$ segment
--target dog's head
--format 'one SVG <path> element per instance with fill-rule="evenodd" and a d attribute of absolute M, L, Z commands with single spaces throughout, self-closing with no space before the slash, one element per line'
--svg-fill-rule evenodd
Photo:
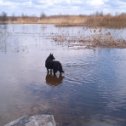
<path fill-rule="evenodd" d="M 52 61 L 53 60 L 56 58 L 53 56 L 54 55 L 50 53 L 49 57 Z"/>

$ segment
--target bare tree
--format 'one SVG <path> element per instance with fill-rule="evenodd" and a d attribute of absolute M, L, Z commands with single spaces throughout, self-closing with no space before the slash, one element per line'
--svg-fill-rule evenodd
<path fill-rule="evenodd" d="M 40 20 L 41 19 L 46 17 L 45 13 L 42 12 L 40 16 Z"/>
<path fill-rule="evenodd" d="M 3 22 L 6 22 L 8 20 L 8 16 L 7 16 L 6 12 L 2 12 L 0 16 L 0 20 Z"/>

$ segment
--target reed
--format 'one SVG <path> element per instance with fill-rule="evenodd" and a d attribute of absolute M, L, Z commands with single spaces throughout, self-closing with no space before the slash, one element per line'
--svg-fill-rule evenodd
<path fill-rule="evenodd" d="M 112 48 L 126 48 L 126 40 L 119 38 L 121 39 L 116 39 L 112 36 L 110 32 L 105 33 L 107 32 L 105 32 L 103 35 L 102 29 L 97 30 L 95 29 L 93 30 L 94 34 L 89 36 L 67 36 L 60 34 L 62 35 L 58 35 L 52 36 L 52 38 L 55 42 L 60 43 L 65 43 L 67 42 L 69 46 L 74 46 L 79 45 L 77 46 L 93 47 L 97 47 Z"/>
<path fill-rule="evenodd" d="M 91 17 L 93 16 L 88 17 L 87 22 L 84 24 L 91 27 L 100 27 L 115 28 L 122 28 L 126 27 L 126 15 L 120 15 L 116 16 L 97 16 Z"/>
<path fill-rule="evenodd" d="M 37 17 L 31 16 L 33 17 L 27 16 L 18 17 L 10 16 L 11 17 L 3 16 L 5 17 L 0 17 L 0 23 L 14 23 L 23 24 L 21 23 L 29 24 L 33 23 L 34 24 L 53 24 L 59 27 L 63 27 L 78 26 L 98 27 L 115 28 L 125 28 L 126 26 L 126 14 L 122 14 L 114 16 L 110 15 L 89 15 L 91 16 L 83 15 L 63 15 L 51 16 Z"/>

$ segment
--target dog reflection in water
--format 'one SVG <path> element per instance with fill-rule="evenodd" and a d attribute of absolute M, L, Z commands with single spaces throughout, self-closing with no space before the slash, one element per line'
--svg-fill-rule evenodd
<path fill-rule="evenodd" d="M 63 82 L 64 77 L 62 75 L 56 76 L 58 75 L 48 74 L 47 72 L 46 79 L 46 83 L 51 86 L 57 86 Z"/>

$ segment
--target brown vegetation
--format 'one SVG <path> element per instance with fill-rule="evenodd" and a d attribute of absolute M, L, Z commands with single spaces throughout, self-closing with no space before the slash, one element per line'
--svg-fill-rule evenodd
<path fill-rule="evenodd" d="M 114 16 L 110 15 L 111 14 L 105 15 L 102 14 L 104 13 L 97 13 L 93 15 L 88 16 L 86 15 L 80 15 L 76 16 L 72 15 L 67 15 L 47 16 L 44 14 L 43 13 L 40 17 L 32 16 L 28 16 L 24 15 L 20 16 L 7 16 L 7 15 L 4 11 L 0 16 L 0 23 L 23 23 L 28 24 L 26 23 L 38 24 L 53 24 L 57 26 L 67 26 L 65 27 L 72 26 L 81 26 L 96 27 L 100 27 L 117 28 L 122 28 L 126 27 L 126 13 Z"/>
<path fill-rule="evenodd" d="M 89 47 L 87 48 L 97 47 L 112 48 L 126 48 L 126 40 L 122 39 L 117 39 L 113 38 L 110 32 L 103 34 L 100 28 L 99 33 L 100 34 L 95 34 L 95 30 L 96 31 L 94 28 L 94 34 L 86 37 L 80 36 L 73 36 L 57 35 L 52 37 L 52 38 L 55 42 L 62 43 L 67 43 L 69 47 L 87 47 L 85 48 Z"/>
<path fill-rule="evenodd" d="M 116 28 L 122 28 L 126 27 L 126 15 L 124 14 L 125 15 L 112 16 L 108 15 L 104 16 L 96 16 L 92 17 L 94 16 L 89 16 L 87 19 L 86 26 L 101 27 Z"/>
<path fill-rule="evenodd" d="M 86 15 L 78 16 L 54 16 L 46 17 L 39 21 L 39 23 L 52 24 L 54 24 L 59 27 L 62 27 L 77 26 L 99 27 L 115 28 L 125 28 L 126 26 L 126 14 L 122 14 L 114 16 L 113 16 L 109 14 L 107 15 L 98 15 L 84 16 Z"/>

